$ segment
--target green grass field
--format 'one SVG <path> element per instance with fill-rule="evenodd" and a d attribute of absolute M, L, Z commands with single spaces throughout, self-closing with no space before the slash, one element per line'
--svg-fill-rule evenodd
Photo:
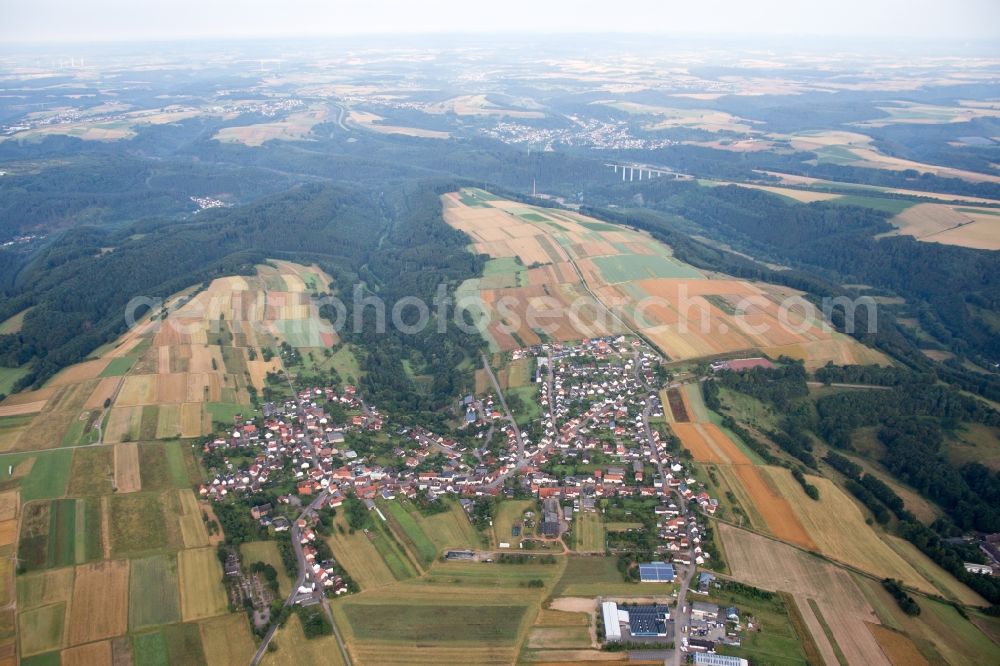
<path fill-rule="evenodd" d="M 160 630 L 132 635 L 133 666 L 170 666 L 165 638 Z"/>
<path fill-rule="evenodd" d="M 99 376 L 104 377 L 122 376 L 126 374 L 131 368 L 139 355 L 131 355 L 112 359 Z"/>
<path fill-rule="evenodd" d="M 240 544 L 240 550 L 243 563 L 246 567 L 256 562 L 263 562 L 274 567 L 276 571 L 279 589 L 279 593 L 283 598 L 291 592 L 292 581 L 288 576 L 278 550 L 277 541 L 257 541 Z"/>
<path fill-rule="evenodd" d="M 524 387 L 507 389 L 504 393 L 514 417 L 519 426 L 524 427 L 531 421 L 541 417 L 542 409 L 537 397 L 539 390 L 538 385 L 530 384 Z"/>
<path fill-rule="evenodd" d="M 437 558 L 438 550 L 433 542 L 422 529 L 417 520 L 399 501 L 390 501 L 381 505 L 382 511 L 386 514 L 395 533 L 400 540 L 420 561 L 420 565 L 425 568 Z"/>
<path fill-rule="evenodd" d="M 234 422 L 235 416 L 247 413 L 249 409 L 246 405 L 232 404 L 220 402 L 209 402 L 205 406 L 211 416 L 212 421 L 226 424 L 228 426 Z"/>
<path fill-rule="evenodd" d="M 653 278 L 702 278 L 703 275 L 691 267 L 661 255 L 644 255 L 625 254 L 592 258 L 593 262 L 597 265 L 606 281 L 610 283 L 618 283 Z"/>
<path fill-rule="evenodd" d="M 572 556 L 567 559 L 567 565 L 553 591 L 552 596 L 596 596 L 627 595 L 631 596 L 652 595 L 668 596 L 675 588 L 674 584 L 654 583 L 627 583 L 617 568 L 617 560 L 613 557 Z"/>
<path fill-rule="evenodd" d="M 49 499 L 61 497 L 65 494 L 70 473 L 73 449 L 51 449 L 45 451 L 0 455 L 0 482 L 13 478 L 8 473 L 8 467 L 16 468 L 30 459 L 34 459 L 29 473 L 20 480 L 21 496 L 24 502 L 40 499 Z"/>
<path fill-rule="evenodd" d="M 50 524 L 48 536 L 48 548 L 47 567 L 60 567 L 74 564 L 76 560 L 76 539 L 77 501 L 73 499 L 53 500 L 50 506 Z"/>
<path fill-rule="evenodd" d="M 496 606 L 443 604 L 439 605 L 423 604 L 418 605 L 381 603 L 375 604 L 353 603 L 347 600 L 342 608 L 350 624 L 352 632 L 358 639 L 391 642 L 420 642 L 482 644 L 508 644 L 515 640 L 527 606 L 505 605 Z"/>
<path fill-rule="evenodd" d="M 424 516 L 417 513 L 416 518 L 424 531 L 434 543 L 439 552 L 447 548 L 469 548 L 474 549 L 482 546 L 483 538 L 476 530 L 469 520 L 461 506 L 457 501 L 450 499 L 438 499 L 448 503 L 450 510 L 429 516 Z"/>
<path fill-rule="evenodd" d="M 0 369 L 0 393 L 5 394 L 10 394 L 15 383 L 22 377 L 27 374 L 30 369 L 28 365 L 14 368 L 4 367 Z"/>
<path fill-rule="evenodd" d="M 916 204 L 916 202 L 905 199 L 857 195 L 845 195 L 835 199 L 831 199 L 827 203 L 838 205 L 847 205 L 868 208 L 886 212 L 891 214 L 896 215 Z"/>
<path fill-rule="evenodd" d="M 78 500 L 77 506 L 76 545 L 76 560 L 78 564 L 103 558 L 103 535 L 101 502 L 100 498 L 91 497 L 84 499 Z"/>
<path fill-rule="evenodd" d="M 388 525 L 376 515 L 372 519 L 373 527 L 371 531 L 375 537 L 372 542 L 376 550 L 382 558 L 396 580 L 404 580 L 415 577 L 420 573 L 392 534 Z"/>
<path fill-rule="evenodd" d="M 753 663 L 783 665 L 806 665 L 806 656 L 801 646 L 802 640 L 797 634 L 784 602 L 778 594 L 774 595 L 771 600 L 763 600 L 727 591 L 717 591 L 718 595 L 709 597 L 708 601 L 724 606 L 736 606 L 744 618 L 748 613 L 753 617 L 755 626 L 759 629 L 745 634 L 740 648 L 719 648 L 719 653 L 743 657 Z"/>
<path fill-rule="evenodd" d="M 141 481 L 143 490 L 165 490 L 175 488 L 184 488 L 190 486 L 180 443 L 176 441 L 164 443 L 145 443 L 138 446 Z"/>
<path fill-rule="evenodd" d="M 605 550 L 606 531 L 601 517 L 598 513 L 586 512 L 580 512 L 575 515 L 573 523 L 573 539 L 575 550 L 590 552 Z"/>
<path fill-rule="evenodd" d="M 610 224 L 599 222 L 580 221 L 578 224 L 592 231 L 619 231 L 620 228 Z"/>
<path fill-rule="evenodd" d="M 360 364 L 349 345 L 343 345 L 333 353 L 332 359 L 333 367 L 344 382 L 349 382 L 353 377 L 355 381 L 364 375 L 363 374 Z"/>
<path fill-rule="evenodd" d="M 129 629 L 134 631 L 148 627 L 174 623 L 180 621 L 180 607 L 176 560 L 173 555 L 161 554 L 144 558 L 132 560 L 130 570 L 129 593 Z"/>
<path fill-rule="evenodd" d="M 18 631 L 22 654 L 27 656 L 56 649 L 61 646 L 65 616 L 66 604 L 61 602 L 22 612 L 18 616 Z"/>
<path fill-rule="evenodd" d="M 520 537 L 513 536 L 512 529 L 515 522 L 520 522 L 525 511 L 537 511 L 536 502 L 532 500 L 508 500 L 500 503 L 494 520 L 493 529 L 495 537 L 495 545 L 503 542 L 507 542 L 516 545 Z"/>

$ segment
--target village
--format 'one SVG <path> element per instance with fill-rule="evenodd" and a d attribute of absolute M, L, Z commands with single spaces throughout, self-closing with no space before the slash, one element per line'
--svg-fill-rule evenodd
<path fill-rule="evenodd" d="M 634 518 L 647 527 L 655 561 L 635 563 L 629 580 L 675 584 L 677 591 L 669 621 L 654 633 L 626 633 L 629 641 L 671 641 L 685 651 L 710 652 L 717 641 L 738 646 L 738 636 L 723 629 L 709 633 L 703 613 L 685 600 L 688 589 L 706 591 L 708 573 L 695 582 L 696 567 L 711 565 L 703 515 L 713 515 L 718 504 L 685 469 L 677 442 L 664 426 L 660 389 L 669 378 L 653 351 L 639 340 L 623 337 L 586 340 L 577 344 L 544 344 L 512 352 L 510 362 L 530 358 L 540 415 L 522 429 L 500 393 L 466 396 L 459 405 L 460 423 L 449 436 L 424 427 L 396 425 L 375 406 L 364 402 L 355 386 L 304 388 L 283 402 L 265 402 L 256 418 L 236 417 L 232 430 L 203 444 L 206 467 L 217 471 L 199 490 L 201 497 L 219 502 L 241 501 L 256 522 L 276 532 L 290 531 L 302 571 L 291 603 L 315 604 L 350 591 L 343 573 L 317 533 L 318 512 L 360 500 L 372 514 L 386 520 L 377 504 L 403 498 L 431 503 L 446 495 L 458 497 L 471 522 L 478 498 L 533 497 L 539 501 L 540 515 L 526 514 L 536 530 L 522 532 L 520 522 L 493 552 L 446 552 L 445 558 L 493 561 L 506 550 L 552 548 L 568 552 L 575 513 L 595 513 L 635 499 L 652 500 L 653 510 Z M 598 554 L 626 552 L 630 545 L 609 538 Z M 272 504 L 257 501 L 254 496 L 276 488 L 288 488 Z M 606 641 L 623 641 L 621 632 L 609 626 Z"/>

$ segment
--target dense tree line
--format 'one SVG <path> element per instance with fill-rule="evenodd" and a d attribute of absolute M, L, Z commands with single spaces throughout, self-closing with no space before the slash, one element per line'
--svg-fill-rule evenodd
<path fill-rule="evenodd" d="M 907 594 L 900 581 L 890 578 L 882 579 L 882 586 L 896 601 L 899 606 L 907 615 L 916 616 L 920 614 L 921 610 L 914 598 Z"/>
<path fill-rule="evenodd" d="M 930 384 L 936 382 L 936 375 L 931 372 L 914 372 L 904 367 L 872 365 L 848 365 L 838 366 L 831 362 L 813 372 L 816 380 L 828 385 L 833 383 L 856 384 L 893 387 L 908 384 Z"/>
<path fill-rule="evenodd" d="M 855 428 L 878 425 L 892 419 L 922 416 L 948 419 L 953 422 L 961 421 L 982 423 L 993 426 L 1000 426 L 1000 415 L 980 400 L 963 394 L 950 386 L 938 385 L 913 385 L 907 384 L 890 390 L 854 391 L 844 391 L 821 397 L 816 402 L 819 434 L 832 444 L 842 448 L 850 448 L 850 434 Z"/>
<path fill-rule="evenodd" d="M 746 394 L 761 401 L 770 403 L 780 410 L 786 409 L 793 400 L 808 395 L 807 378 L 805 369 L 803 365 L 790 359 L 781 359 L 785 364 L 772 368 L 759 367 L 737 371 L 725 370 L 716 374 L 717 380 L 723 387 Z"/>
<path fill-rule="evenodd" d="M 879 431 L 879 438 L 886 448 L 886 454 L 882 462 L 897 477 L 940 505 L 959 528 L 966 530 L 973 529 L 989 533 L 1000 531 L 1000 504 L 988 500 L 996 497 L 996 491 L 1000 484 L 995 474 L 970 474 L 984 494 L 977 493 L 969 484 L 964 474 L 945 459 L 942 450 L 943 438 L 939 424 L 931 420 L 907 419 L 889 422 Z"/>

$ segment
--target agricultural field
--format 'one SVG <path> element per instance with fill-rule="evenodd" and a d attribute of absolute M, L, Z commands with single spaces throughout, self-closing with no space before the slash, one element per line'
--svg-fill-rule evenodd
<path fill-rule="evenodd" d="M 261 666 L 300 666 L 304 664 L 327 664 L 331 666 L 340 666 L 344 663 L 339 646 L 335 637 L 329 636 L 306 639 L 304 635 L 299 617 L 293 614 L 286 623 L 276 634 L 274 640 L 279 648 L 274 652 L 267 652 L 261 661 Z M 209 655 L 209 648 L 206 642 L 206 654 L 209 658 L 210 666 L 221 665 L 242 666 L 248 661 L 249 657 L 240 662 L 219 660 L 214 662 Z M 253 643 L 248 656 L 253 654 Z"/>
<path fill-rule="evenodd" d="M 223 614 L 227 611 L 227 600 L 222 584 L 222 569 L 214 548 L 203 548 L 182 550 L 177 554 L 180 589 L 181 615 L 185 622 L 202 619 Z"/>
<path fill-rule="evenodd" d="M 347 571 L 363 590 L 379 587 L 395 581 L 395 577 L 367 535 L 361 529 L 352 533 L 344 518 L 339 515 L 335 521 L 335 527 L 327 542 L 337 560 Z"/>
<path fill-rule="evenodd" d="M 436 559 L 439 553 L 437 547 L 419 523 L 417 518 L 398 501 L 391 501 L 381 504 L 382 511 L 386 516 L 393 533 L 409 554 L 417 558 L 419 565 L 425 568 Z"/>
<path fill-rule="evenodd" d="M 867 525 L 859 507 L 837 486 L 826 478 L 807 476 L 808 481 L 819 489 L 820 501 L 808 499 L 787 468 L 763 467 L 768 479 L 783 497 L 789 498 L 794 514 L 816 545 L 816 550 L 835 559 L 882 577 L 897 578 L 918 589 L 933 593 L 938 591 L 907 562 L 883 542 L 871 527 Z"/>
<path fill-rule="evenodd" d="M 18 614 L 18 639 L 21 655 L 29 656 L 57 649 L 61 646 L 65 623 L 66 603 L 62 602 L 39 607 Z"/>
<path fill-rule="evenodd" d="M 156 550 L 179 543 L 179 529 L 176 522 L 176 515 L 167 514 L 166 507 L 160 495 L 148 493 L 134 493 L 126 495 L 115 495 L 110 498 L 109 507 L 110 539 L 112 553 L 116 555 L 133 555 Z"/>
<path fill-rule="evenodd" d="M 561 572 L 561 563 L 510 565 L 467 562 L 444 562 L 436 561 L 422 576 L 365 590 L 333 605 L 334 614 L 354 660 L 359 663 L 397 664 L 465 663 L 514 663 L 517 649 L 525 638 L 543 599 Z M 541 581 L 543 586 L 537 589 L 527 584 L 533 580 Z"/>
<path fill-rule="evenodd" d="M 891 596 L 878 582 L 866 579 L 858 579 L 858 586 L 873 609 L 883 630 L 868 626 L 882 648 L 892 645 L 892 653 L 905 651 L 907 655 L 912 655 L 910 648 L 897 636 L 887 638 L 886 630 L 900 632 L 919 653 L 922 659 L 931 664 L 950 664 L 954 666 L 976 663 L 995 663 L 1000 657 L 1000 646 L 989 638 L 978 623 L 997 625 L 995 619 L 987 620 L 975 613 L 970 614 L 971 621 L 963 618 L 953 606 L 921 597 L 915 598 L 922 611 L 918 616 L 906 615 Z"/>
<path fill-rule="evenodd" d="M 462 284 L 458 295 L 481 298 L 478 326 L 493 351 L 509 350 L 547 340 L 565 341 L 631 330 L 638 331 L 673 361 L 757 349 L 774 358 L 783 354 L 803 359 L 811 369 L 832 360 L 839 362 L 885 362 L 883 355 L 837 333 L 803 308 L 781 308 L 790 293 L 772 286 L 731 279 L 710 277 L 674 258 L 669 248 L 640 232 L 599 222 L 573 212 L 526 206 L 520 203 L 472 196 L 464 191 L 442 196 L 445 221 L 470 236 L 472 251 L 492 256 L 483 277 Z"/>
<path fill-rule="evenodd" d="M 875 612 L 867 602 L 850 574 L 829 563 L 779 542 L 719 523 L 717 530 L 722 540 L 731 574 L 735 579 L 767 590 L 787 592 L 791 595 L 823 658 L 828 663 L 838 663 L 838 652 L 850 663 L 889 665 L 888 661 L 866 625 L 870 622 L 879 622 Z"/>
<path fill-rule="evenodd" d="M 919 240 L 973 248 L 992 250 L 1000 250 L 1000 209 L 950 205 L 933 203 L 921 203 L 905 210 L 891 220 L 901 234 L 913 236 Z"/>
<path fill-rule="evenodd" d="M 449 132 L 389 124 L 383 123 L 384 118 L 374 113 L 352 110 L 347 118 L 350 122 L 366 130 L 384 134 L 394 134 L 424 138 L 439 139 L 446 139 L 450 136 Z"/>
<path fill-rule="evenodd" d="M 307 110 L 289 114 L 286 118 L 270 122 L 236 126 L 225 127 L 219 130 L 213 138 L 224 143 L 239 143 L 249 146 L 262 146 L 265 142 L 274 140 L 289 141 L 298 140 L 308 137 L 314 126 L 325 121 L 329 114 L 329 109 L 324 105 L 316 105 Z"/>
<path fill-rule="evenodd" d="M 208 666 L 245 666 L 250 660 L 256 648 L 247 622 L 244 616 L 237 614 L 230 614 L 201 621 L 199 625 L 203 649 Z M 297 617 L 291 617 L 286 627 L 297 621 Z M 282 653 L 286 656 L 295 654 L 291 649 Z M 297 666 L 303 662 L 297 659 L 293 662 Z M 276 635 L 280 638 L 284 629 Z M 283 642 L 279 640 L 279 649 Z M 286 640 L 285 647 L 290 644 Z"/>
<path fill-rule="evenodd" d="M 72 646 L 117 636 L 125 633 L 128 627 L 129 609 L 129 560 L 112 560 L 77 567 L 68 621 L 67 644 Z"/>
<path fill-rule="evenodd" d="M 438 550 L 442 551 L 449 548 L 474 549 L 482 546 L 482 538 L 471 523 L 459 503 L 451 500 L 438 500 L 448 502 L 449 510 L 428 516 L 424 516 L 417 511 L 412 512 L 423 530 L 430 538 Z"/>
<path fill-rule="evenodd" d="M 20 495 L 22 502 L 62 497 L 66 492 L 72 461 L 72 450 L 64 449 L 31 454 L 27 453 L 0 455 L 0 480 L 17 480 L 20 484 Z"/>
<path fill-rule="evenodd" d="M 174 623 L 180 621 L 180 606 L 178 584 L 177 562 L 175 556 L 162 554 L 139 559 L 132 559 L 129 584 L 129 628 L 133 631 L 147 627 Z"/>
<path fill-rule="evenodd" d="M 580 661 L 606 661 L 611 655 L 597 650 L 598 646 L 594 621 L 597 605 L 594 599 L 563 597 L 551 601 L 548 608 L 540 610 L 523 647 L 521 657 L 523 661 L 554 663 L 576 663 Z"/>
<path fill-rule="evenodd" d="M 770 601 L 730 590 L 720 591 L 712 590 L 706 601 L 722 606 L 735 605 L 743 616 L 749 615 L 753 618 L 754 630 L 746 633 L 739 648 L 724 647 L 718 650 L 724 654 L 738 655 L 755 663 L 782 665 L 799 665 L 809 663 L 810 654 L 818 656 L 818 651 L 808 631 L 801 622 L 795 621 L 798 615 L 794 600 L 788 595 L 775 595 Z"/>

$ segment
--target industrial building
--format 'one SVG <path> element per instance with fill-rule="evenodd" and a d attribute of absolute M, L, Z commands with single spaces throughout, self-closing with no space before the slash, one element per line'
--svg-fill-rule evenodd
<path fill-rule="evenodd" d="M 668 583 L 673 582 L 675 576 L 675 572 L 672 564 L 657 561 L 639 564 L 640 582 L 655 582 Z"/>
<path fill-rule="evenodd" d="M 668 635 L 667 622 L 670 618 L 669 606 L 661 604 L 629 606 L 625 608 L 619 608 L 616 602 L 604 602 L 601 609 L 604 626 L 606 641 L 621 641 L 623 636 L 622 626 L 625 626 L 629 638 L 643 638 L 664 637 Z"/>

